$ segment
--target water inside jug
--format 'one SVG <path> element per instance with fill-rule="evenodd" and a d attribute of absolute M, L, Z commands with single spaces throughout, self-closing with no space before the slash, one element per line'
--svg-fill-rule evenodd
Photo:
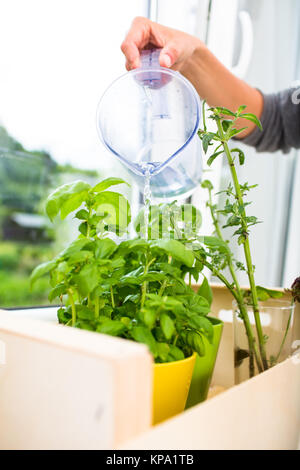
<path fill-rule="evenodd" d="M 122 161 L 133 176 L 140 189 L 144 190 L 145 178 L 146 173 L 150 175 L 150 185 L 152 196 L 159 200 L 170 200 L 189 196 L 200 183 L 202 171 L 201 144 L 197 134 L 201 117 L 201 109 L 199 97 L 192 84 L 178 72 L 159 66 L 159 49 L 141 51 L 141 67 L 127 73 L 115 80 L 103 95 L 98 106 L 97 115 L 97 126 L 100 137 L 105 146 Z"/>

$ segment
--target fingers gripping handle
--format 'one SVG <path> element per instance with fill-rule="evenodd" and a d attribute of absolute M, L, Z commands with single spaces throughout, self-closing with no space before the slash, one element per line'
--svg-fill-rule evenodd
<path fill-rule="evenodd" d="M 151 89 L 158 89 L 162 87 L 171 81 L 172 75 L 167 72 L 165 68 L 161 67 L 159 63 L 159 59 L 160 53 L 162 49 L 149 49 L 141 51 L 141 65 L 140 70 L 143 72 L 135 77 L 140 83 L 142 85 L 147 87 Z"/>

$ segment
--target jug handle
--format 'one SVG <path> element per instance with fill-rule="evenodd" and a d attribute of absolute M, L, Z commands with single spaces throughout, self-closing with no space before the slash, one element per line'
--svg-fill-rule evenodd
<path fill-rule="evenodd" d="M 160 53 L 162 49 L 160 48 L 154 48 L 150 49 L 146 49 L 141 51 L 141 68 L 146 69 L 148 68 L 161 67 L 159 63 L 159 59 Z"/>

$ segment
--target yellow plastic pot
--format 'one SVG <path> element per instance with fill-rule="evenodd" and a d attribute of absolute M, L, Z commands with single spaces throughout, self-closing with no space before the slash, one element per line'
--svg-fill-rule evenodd
<path fill-rule="evenodd" d="M 193 353 L 193 355 L 183 360 L 159 364 L 154 364 L 153 404 L 153 424 L 157 424 L 183 411 L 185 407 L 188 395 L 196 358 L 196 353 Z"/>

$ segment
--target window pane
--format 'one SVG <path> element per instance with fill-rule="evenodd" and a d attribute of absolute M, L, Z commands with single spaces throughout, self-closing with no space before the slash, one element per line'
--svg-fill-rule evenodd
<path fill-rule="evenodd" d="M 95 118 L 97 104 L 106 87 L 117 77 L 125 72 L 123 56 L 119 47 L 133 18 L 138 15 L 145 15 L 147 2 L 139 0 L 102 2 L 98 0 L 25 0 L 2 0 L 0 8 L 1 27 L 0 32 L 1 54 L 0 97 L 0 307 L 6 307 L 47 304 L 48 279 L 42 279 L 30 293 L 29 276 L 34 266 L 51 258 L 74 234 L 75 222 L 71 219 L 49 223 L 44 212 L 45 199 L 52 189 L 63 183 L 81 179 L 92 183 L 112 174 L 120 176 L 125 172 L 116 161 L 104 148 L 100 142 L 96 131 Z"/>

